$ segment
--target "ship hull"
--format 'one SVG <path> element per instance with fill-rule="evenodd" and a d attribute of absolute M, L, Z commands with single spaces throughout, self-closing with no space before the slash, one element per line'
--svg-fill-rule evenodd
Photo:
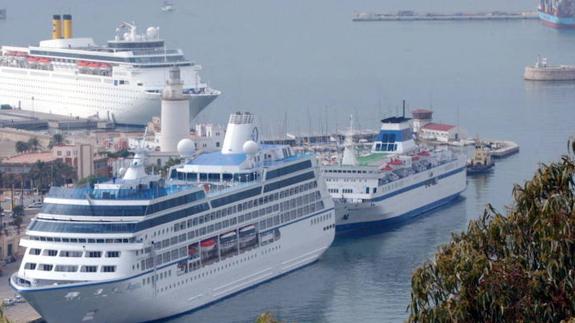
<path fill-rule="evenodd" d="M 359 203 L 344 202 L 336 200 L 336 229 L 338 233 L 367 229 L 379 229 L 400 224 L 432 210 L 450 203 L 457 199 L 466 187 L 466 180 L 465 167 L 461 167 L 436 177 L 435 185 L 429 185 L 422 181 L 406 184 L 405 190 L 398 194 L 390 194 L 377 196 L 370 200 Z"/>
<path fill-rule="evenodd" d="M 35 310 L 39 312 L 46 321 L 62 323 L 87 321 L 96 322 L 138 322 L 156 320 L 196 310 L 212 304 L 225 298 L 313 263 L 327 250 L 334 238 L 334 229 L 326 230 L 325 226 L 333 222 L 334 208 L 322 211 L 293 223 L 278 228 L 279 232 L 274 234 L 275 240 L 250 250 L 189 272 L 177 274 L 177 263 L 173 263 L 133 277 L 114 281 L 39 288 L 31 288 L 21 287 L 11 279 L 11 286 L 25 298 Z M 169 277 L 154 284 L 143 284 L 160 271 L 166 272 L 167 268 L 171 268 Z M 323 223 L 316 221 L 323 218 L 333 219 Z M 130 304 L 138 304 L 130 310 Z"/>
<path fill-rule="evenodd" d="M 540 11 L 538 13 L 541 20 L 545 25 L 557 29 L 575 29 L 575 17 L 559 17 Z"/>
<path fill-rule="evenodd" d="M 66 116 L 85 118 L 94 117 L 115 122 L 119 124 L 136 125 L 144 125 L 151 120 L 153 116 L 159 116 L 161 109 L 161 98 L 160 91 L 147 91 L 135 84 L 123 85 L 114 84 L 110 78 L 93 75 L 82 75 L 72 76 L 66 73 L 37 70 L 24 70 L 20 68 L 0 67 L 0 104 L 8 104 L 16 108 L 37 112 Z M 191 120 L 220 95 L 220 91 L 208 89 L 203 93 L 190 95 L 190 114 Z"/>

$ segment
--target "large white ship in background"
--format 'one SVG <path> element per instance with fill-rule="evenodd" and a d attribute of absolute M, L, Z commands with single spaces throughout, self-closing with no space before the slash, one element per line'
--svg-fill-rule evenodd
<path fill-rule="evenodd" d="M 53 188 L 45 199 L 43 208 L 30 225 L 20 244 L 27 248 L 19 271 L 10 278 L 11 285 L 49 322 L 138 322 L 155 320 L 198 308 L 311 263 L 318 259 L 333 241 L 335 232 L 334 204 L 319 173 L 315 159 L 308 155 L 295 155 L 289 146 L 273 145 L 258 145 L 253 138 L 255 133 L 254 116 L 248 113 L 236 113 L 231 116 L 222 151 L 195 155 L 192 140 L 184 139 L 178 145 L 178 150 L 186 159 L 185 163 L 171 168 L 168 179 L 144 173 L 144 151 L 138 151 L 130 167 L 121 178 L 98 184 L 93 188 Z"/>
<path fill-rule="evenodd" d="M 39 46 L 20 47 L 10 46 L 2 46 L 0 52 L 0 104 L 9 104 L 17 108 L 69 116 L 88 117 L 96 116 L 103 119 L 109 119 L 120 124 L 145 124 L 160 113 L 160 101 L 161 91 L 168 77 L 170 67 L 176 66 L 180 68 L 185 93 L 190 95 L 190 118 L 194 117 L 222 92 L 211 88 L 200 79 L 201 66 L 197 65 L 185 58 L 182 51 L 178 49 L 166 49 L 164 41 L 159 36 L 159 27 L 149 27 L 141 35 L 134 24 L 123 23 L 116 29 L 117 35 L 104 46 L 97 46 L 91 38 L 72 38 L 72 19 L 70 15 L 64 15 L 63 24 L 60 16 L 56 14 L 53 18 L 52 39 L 39 42 Z"/>
<path fill-rule="evenodd" d="M 328 189 L 336 204 L 336 227 L 338 232 L 359 229 L 371 229 L 395 224 L 404 221 L 451 202 L 466 188 L 466 155 L 452 152 L 446 148 L 435 148 L 419 146 L 414 143 L 410 119 L 403 116 L 383 119 L 380 132 L 372 145 L 370 153 L 358 157 L 350 135 L 346 140 L 343 157 L 336 165 L 327 165 L 322 168 L 322 174 L 326 181 Z"/>

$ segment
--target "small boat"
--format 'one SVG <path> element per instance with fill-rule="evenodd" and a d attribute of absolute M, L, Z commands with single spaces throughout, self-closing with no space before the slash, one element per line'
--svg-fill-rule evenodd
<path fill-rule="evenodd" d="M 173 4 L 167 1 L 164 1 L 163 5 L 161 7 L 161 11 L 166 12 L 170 12 L 174 10 L 174 8 Z"/>
<path fill-rule="evenodd" d="M 220 236 L 220 243 L 222 252 L 232 251 L 236 249 L 237 247 L 237 235 L 235 231 L 234 231 L 227 233 Z"/>
<path fill-rule="evenodd" d="M 467 164 L 467 175 L 479 174 L 488 172 L 492 169 L 494 165 L 494 161 L 492 160 L 490 150 L 482 143 L 478 139 L 475 149 L 474 157 Z"/>

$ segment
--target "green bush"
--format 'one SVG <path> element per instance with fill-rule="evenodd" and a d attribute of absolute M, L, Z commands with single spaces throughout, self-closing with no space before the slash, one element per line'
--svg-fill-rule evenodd
<path fill-rule="evenodd" d="M 571 157 L 565 155 L 561 161 L 541 166 L 534 177 L 523 185 L 516 185 L 513 190 L 514 202 L 505 216 L 489 206 L 478 220 L 471 221 L 466 232 L 459 234 L 454 234 L 450 243 L 440 248 L 433 260 L 426 263 L 416 270 L 412 277 L 412 286 L 409 322 L 507 322 L 528 321 L 559 322 L 575 316 L 575 210 L 574 187 L 575 164 Z"/>

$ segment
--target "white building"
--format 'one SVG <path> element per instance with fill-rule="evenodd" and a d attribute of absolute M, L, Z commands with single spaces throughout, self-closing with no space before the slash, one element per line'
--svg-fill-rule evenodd
<path fill-rule="evenodd" d="M 432 140 L 446 143 L 452 141 L 457 141 L 461 139 L 459 132 L 458 127 L 454 125 L 435 123 L 428 123 L 420 129 L 418 134 L 420 139 L 428 140 Z"/>

